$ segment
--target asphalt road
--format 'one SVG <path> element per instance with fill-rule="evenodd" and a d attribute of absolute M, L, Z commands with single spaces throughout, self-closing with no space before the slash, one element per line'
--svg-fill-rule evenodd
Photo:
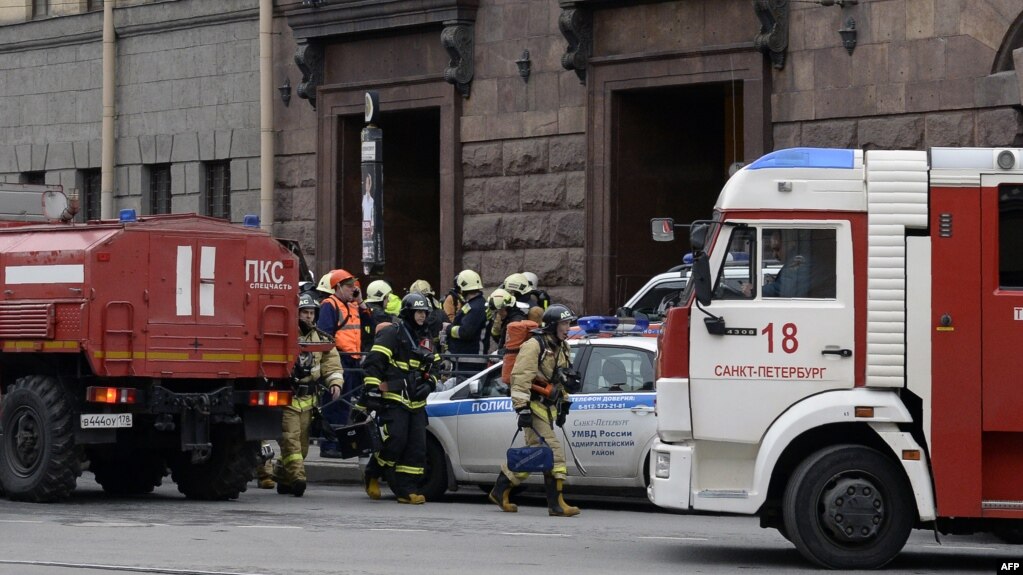
<path fill-rule="evenodd" d="M 86 473 L 72 499 L 58 504 L 37 505 L 0 500 L 0 575 L 91 575 L 105 573 L 288 574 L 495 574 L 554 570 L 563 574 L 594 573 L 803 573 L 815 570 L 776 531 L 759 528 L 756 518 L 678 515 L 659 511 L 643 499 L 565 497 L 584 509 L 578 518 L 548 518 L 542 498 L 530 494 L 519 497 L 524 503 L 517 514 L 502 513 L 476 489 L 465 489 L 447 500 L 419 506 L 399 505 L 391 498 L 371 502 L 356 485 L 313 485 L 302 499 L 252 487 L 236 501 L 214 503 L 185 501 L 171 484 L 160 487 L 153 495 L 135 498 L 108 498 Z M 993 573 L 1002 561 L 1018 561 L 1023 555 L 1023 547 L 1007 546 L 988 536 L 947 537 L 939 546 L 930 532 L 915 532 L 905 550 L 886 570 L 892 573 Z"/>

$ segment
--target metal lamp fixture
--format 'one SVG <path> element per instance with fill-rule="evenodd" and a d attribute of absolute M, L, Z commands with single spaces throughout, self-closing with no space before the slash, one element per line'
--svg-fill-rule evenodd
<path fill-rule="evenodd" d="M 527 82 L 531 72 L 531 64 L 530 55 L 528 50 L 524 50 L 519 60 L 516 60 L 516 64 L 518 68 L 519 75 L 523 78 L 524 82 Z"/>
<path fill-rule="evenodd" d="M 857 44 L 857 33 L 855 20 L 850 16 L 845 22 L 844 26 L 838 31 L 842 39 L 843 45 L 851 56 Z"/>
<path fill-rule="evenodd" d="M 285 83 L 278 88 L 283 102 L 286 107 L 290 104 L 292 88 L 290 82 L 290 78 L 286 78 Z"/>

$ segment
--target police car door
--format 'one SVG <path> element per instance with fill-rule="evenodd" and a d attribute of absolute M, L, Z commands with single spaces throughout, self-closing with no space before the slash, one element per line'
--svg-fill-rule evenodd
<path fill-rule="evenodd" d="M 489 368 L 480 375 L 479 392 L 475 397 L 467 395 L 458 401 L 456 441 L 459 462 L 466 472 L 497 473 L 505 459 L 507 449 L 516 429 L 516 416 L 512 409 L 509 388 L 501 379 L 501 363 Z M 521 432 L 516 445 L 524 445 Z"/>
<path fill-rule="evenodd" d="M 746 226 L 724 226 L 714 248 L 710 263 L 715 280 L 712 304 L 703 312 L 694 309 L 691 331 L 691 409 L 695 439 L 757 444 L 774 419 L 799 400 L 828 389 L 851 388 L 854 384 L 854 303 L 853 266 L 850 223 L 844 220 L 758 222 Z M 721 319 L 705 326 L 707 313 Z"/>
<path fill-rule="evenodd" d="M 585 354 L 579 355 L 575 365 L 581 368 L 582 390 L 570 396 L 573 403 L 564 430 L 577 457 L 586 469 L 588 477 L 631 478 L 641 481 L 647 444 L 657 431 L 654 411 L 653 370 L 653 352 L 624 345 L 598 345 L 591 342 Z M 577 475 L 570 452 L 566 449 L 570 474 Z M 559 431 L 559 440 L 564 438 Z"/>

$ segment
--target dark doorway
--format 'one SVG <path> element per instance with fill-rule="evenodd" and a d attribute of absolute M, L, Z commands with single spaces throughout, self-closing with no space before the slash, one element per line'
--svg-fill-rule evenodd
<path fill-rule="evenodd" d="M 621 305 L 651 277 L 681 263 L 689 247 L 687 229 L 677 229 L 675 242 L 653 242 L 650 236 L 650 218 L 671 216 L 678 223 L 687 224 L 695 219 L 710 218 L 717 197 L 728 176 L 729 167 L 743 156 L 742 82 L 732 82 L 614 92 L 613 98 L 613 137 L 609 216 L 609 277 L 613 282 L 611 308 Z"/>
<path fill-rule="evenodd" d="M 390 283 L 396 295 L 402 296 L 415 279 L 426 279 L 439 292 L 440 239 L 440 112 L 437 108 L 384 112 L 377 123 L 383 132 L 383 160 L 384 164 L 383 201 L 385 267 L 382 276 L 364 277 L 361 256 L 361 239 L 360 132 L 366 126 L 362 116 L 341 116 L 341 140 L 338 147 L 339 180 L 337 189 L 342 190 L 338 219 L 341 224 L 337 236 L 341 266 L 359 277 L 364 289 L 372 280 L 385 279 Z"/>

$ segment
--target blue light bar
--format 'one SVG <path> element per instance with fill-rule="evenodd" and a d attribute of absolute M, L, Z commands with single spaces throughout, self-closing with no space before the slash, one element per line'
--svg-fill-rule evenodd
<path fill-rule="evenodd" d="M 576 321 L 579 329 L 588 334 L 611 333 L 640 333 L 646 331 L 649 326 L 649 320 L 646 316 L 642 316 L 633 318 L 620 318 L 613 316 L 583 316 Z"/>
<path fill-rule="evenodd" d="M 119 210 L 119 221 L 123 223 L 133 222 L 137 222 L 137 217 L 136 210 L 132 208 L 127 208 Z"/>
<path fill-rule="evenodd" d="M 243 222 L 244 227 L 256 228 L 260 227 L 260 216 L 253 214 L 244 215 Z"/>
<path fill-rule="evenodd" d="M 752 163 L 746 169 L 753 170 L 767 168 L 824 168 L 853 169 L 855 160 L 854 150 L 848 149 L 813 148 L 793 148 L 772 152 L 763 156 Z"/>

